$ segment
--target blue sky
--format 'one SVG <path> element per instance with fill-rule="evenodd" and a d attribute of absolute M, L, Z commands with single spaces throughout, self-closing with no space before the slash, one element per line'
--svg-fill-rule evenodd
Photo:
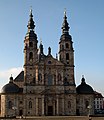
<path fill-rule="evenodd" d="M 24 38 L 26 34 L 27 30 L 27 25 L 29 18 L 30 5 L 31 7 L 32 5 L 33 14 L 36 27 L 35 26 L 35 31 L 38 37 L 39 43 L 41 38 L 44 46 L 44 53 L 48 54 L 47 53 L 47 50 L 49 46 L 52 48 L 52 53 L 54 57 L 57 52 L 58 54 L 58 45 L 61 34 L 61 29 L 63 20 L 64 10 L 66 7 L 68 20 L 70 28 L 70 33 L 72 36 L 74 44 L 75 56 L 75 77 L 76 85 L 79 85 L 81 80 L 82 75 L 84 75 L 86 79 L 86 82 L 92 86 L 96 91 L 104 93 L 104 52 L 103 54 L 104 48 L 104 0 L 0 0 L 0 57 L 0 84 L 1 88 L 6 82 L 7 84 L 12 73 L 13 77 L 15 77 L 23 69 L 24 59 L 23 51 L 24 45 Z"/>

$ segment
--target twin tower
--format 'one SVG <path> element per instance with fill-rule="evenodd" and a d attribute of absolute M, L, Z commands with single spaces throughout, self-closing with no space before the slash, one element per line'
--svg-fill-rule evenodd
<path fill-rule="evenodd" d="M 60 38 L 59 45 L 59 60 L 58 57 L 54 58 L 51 53 L 51 49 L 49 46 L 48 51 L 48 55 L 44 55 L 43 46 L 41 42 L 38 49 L 38 43 L 37 36 L 35 32 L 35 27 L 33 17 L 32 10 L 30 10 L 29 20 L 27 25 L 28 29 L 24 42 L 24 78 L 23 93 L 32 94 L 31 97 L 33 97 L 34 96 L 37 102 L 36 103 L 36 113 L 31 112 L 30 114 L 43 115 L 75 115 L 76 113 L 76 87 L 74 77 L 74 54 L 72 38 L 70 34 L 69 33 L 69 28 L 67 20 L 66 11 L 64 12 L 64 16 L 62 26 L 62 34 Z"/>
<path fill-rule="evenodd" d="M 60 74 L 60 77 L 63 82 L 67 81 L 67 83 L 75 86 L 74 75 L 74 54 L 72 38 L 70 34 L 69 33 L 69 28 L 66 15 L 66 10 L 64 13 L 64 20 L 62 26 L 62 34 L 60 38 L 59 45 L 59 59 L 58 61 L 58 57 L 54 58 L 53 57 L 51 54 L 51 49 L 49 46 L 48 51 L 48 55 L 45 55 L 43 50 L 43 46 L 41 42 L 38 49 L 38 43 L 37 36 L 34 29 L 35 27 L 32 12 L 32 10 L 30 10 L 30 16 L 27 27 L 28 27 L 28 31 L 25 37 L 24 44 L 24 83 L 28 84 L 32 84 L 33 82 L 37 85 L 39 82 L 39 78 L 43 78 L 42 79 L 42 83 L 40 84 L 44 85 L 43 84 L 48 85 L 48 80 L 44 80 L 46 79 L 44 77 L 48 69 L 48 73 L 50 70 L 53 75 L 52 70 L 54 69 L 56 72 L 58 66 L 59 67 L 64 67 L 56 74 Z M 54 81 L 52 80 L 50 85 L 54 85 L 56 84 L 56 80 Z M 61 72 L 62 70 L 62 74 Z M 53 76 L 52 78 L 54 78 Z M 40 77 L 39 76 L 40 74 Z M 45 83 L 46 81 L 46 84 Z"/>

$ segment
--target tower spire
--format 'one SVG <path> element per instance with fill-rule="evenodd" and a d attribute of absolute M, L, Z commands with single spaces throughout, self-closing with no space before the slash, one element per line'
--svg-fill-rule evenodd
<path fill-rule="evenodd" d="M 71 28 L 67 25 L 69 25 L 67 21 L 66 10 L 65 8 L 64 15 L 64 20 L 62 26 L 62 34 L 69 34 L 69 28 Z"/>
<path fill-rule="evenodd" d="M 85 84 L 85 80 L 84 75 L 82 75 L 81 84 Z"/>
<path fill-rule="evenodd" d="M 64 15 L 66 15 L 66 7 L 64 10 Z"/>
<path fill-rule="evenodd" d="M 29 18 L 30 16 L 28 23 L 27 28 L 28 26 L 28 31 L 33 31 L 35 26 L 34 23 L 32 12 L 32 8 L 30 9 L 30 13 Z"/>

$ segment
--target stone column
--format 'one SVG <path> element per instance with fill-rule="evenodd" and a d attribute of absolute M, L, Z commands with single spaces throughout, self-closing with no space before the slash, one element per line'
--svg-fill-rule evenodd
<path fill-rule="evenodd" d="M 63 116 L 65 112 L 64 109 L 64 98 L 62 98 L 62 114 Z"/>
<path fill-rule="evenodd" d="M 44 71 L 42 67 L 42 85 L 44 85 Z"/>
<path fill-rule="evenodd" d="M 36 114 L 38 117 L 38 106 L 39 108 L 38 103 L 38 98 L 36 98 Z"/>
<path fill-rule="evenodd" d="M 38 84 L 38 67 L 36 67 L 36 84 Z"/>
<path fill-rule="evenodd" d="M 58 83 L 58 74 L 56 69 L 56 86 Z"/>
<path fill-rule="evenodd" d="M 24 105 L 23 103 L 24 108 L 25 108 L 23 113 L 26 118 L 27 114 L 27 95 L 25 93 L 24 98 Z"/>
<path fill-rule="evenodd" d="M 61 74 L 62 80 L 62 86 L 64 84 L 64 80 L 63 75 L 64 77 L 63 72 L 63 70 Z"/>
<path fill-rule="evenodd" d="M 44 117 L 44 96 L 42 96 L 42 114 Z"/>
<path fill-rule="evenodd" d="M 56 107 L 55 105 L 56 101 L 54 101 L 53 104 L 53 115 L 57 114 L 55 113 Z"/>
<path fill-rule="evenodd" d="M 56 114 L 59 115 L 59 99 L 57 94 L 56 103 Z"/>

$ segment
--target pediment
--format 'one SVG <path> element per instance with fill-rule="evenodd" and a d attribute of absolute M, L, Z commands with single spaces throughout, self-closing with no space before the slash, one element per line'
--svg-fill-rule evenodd
<path fill-rule="evenodd" d="M 64 66 L 64 64 L 57 59 L 56 59 L 51 56 L 47 56 L 45 60 L 45 64 L 48 65 L 54 65 L 59 66 L 57 65 L 61 66 Z"/>

